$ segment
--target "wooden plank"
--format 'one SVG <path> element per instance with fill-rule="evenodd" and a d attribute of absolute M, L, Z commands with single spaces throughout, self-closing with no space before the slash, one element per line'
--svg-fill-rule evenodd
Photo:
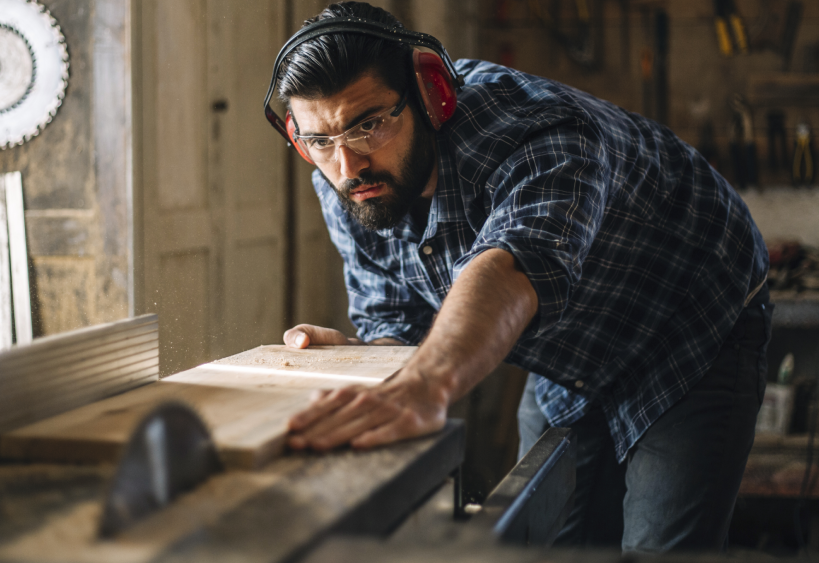
<path fill-rule="evenodd" d="M 95 0 L 93 12 L 93 79 L 93 94 L 92 117 L 97 204 L 99 209 L 96 220 L 103 244 L 99 247 L 96 267 L 99 287 L 107 287 L 107 291 L 97 294 L 97 310 L 111 311 L 105 320 L 134 315 L 134 275 L 133 250 L 134 216 L 134 195 L 132 182 L 134 175 L 132 159 L 133 149 L 132 59 L 131 0 Z M 125 284 L 114 282 L 117 272 L 126 272 Z"/>
<path fill-rule="evenodd" d="M 288 418 L 308 405 L 313 389 L 334 388 L 351 384 L 374 385 L 391 376 L 405 364 L 415 351 L 414 347 L 327 346 L 298 350 L 280 346 L 262 346 L 235 356 L 198 367 L 124 394 L 109 398 L 4 434 L 0 439 L 0 456 L 13 459 L 60 462 L 116 462 L 122 448 L 141 419 L 160 403 L 171 400 L 185 402 L 202 416 L 226 465 L 243 468 L 258 468 L 283 450 Z"/>
<path fill-rule="evenodd" d="M 15 332 L 17 344 L 27 344 L 31 342 L 33 337 L 32 328 L 30 293 L 28 269 L 28 256 L 26 240 L 22 183 L 20 171 L 5 174 L 5 188 L 7 219 L 8 223 L 12 290 Z"/>
<path fill-rule="evenodd" d="M 396 372 L 406 364 L 417 348 L 409 346 L 315 346 L 304 349 L 295 349 L 280 345 L 269 345 L 256 348 L 206 365 L 211 366 L 252 366 L 267 369 L 272 374 L 292 375 L 296 374 L 311 375 L 319 375 L 331 378 L 368 378 L 382 380 Z"/>
<path fill-rule="evenodd" d="M 5 196 L 5 175 L 0 175 L 0 351 L 10 348 L 13 342 L 12 326 L 11 289 L 7 218 Z"/>
<path fill-rule="evenodd" d="M 156 315 L 147 315 L 140 317 L 86 328 L 38 339 L 28 345 L 17 346 L 0 353 L 0 432 L 7 432 L 110 396 L 158 380 L 158 324 Z"/>

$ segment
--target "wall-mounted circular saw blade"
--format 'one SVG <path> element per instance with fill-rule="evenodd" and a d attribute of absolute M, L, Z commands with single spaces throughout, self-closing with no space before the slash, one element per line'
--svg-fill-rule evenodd
<path fill-rule="evenodd" d="M 168 504 L 179 494 L 194 488 L 213 474 L 222 470 L 222 465 L 207 428 L 193 410 L 181 403 L 164 403 L 143 419 L 136 429 L 125 449 L 105 500 L 99 531 L 100 537 L 111 537 L 143 518 L 159 510 Z"/>
<path fill-rule="evenodd" d="M 68 80 L 69 58 L 64 37 L 57 22 L 44 6 L 33 0 L 0 0 L 0 150 L 24 143 L 40 133 L 55 115 L 64 98 Z"/>

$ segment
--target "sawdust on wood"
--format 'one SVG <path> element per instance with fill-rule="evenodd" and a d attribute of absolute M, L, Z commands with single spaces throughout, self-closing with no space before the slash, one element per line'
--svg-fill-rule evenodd
<path fill-rule="evenodd" d="M 338 347 L 295 349 L 288 349 L 283 346 L 263 346 L 226 358 L 214 361 L 215 364 L 257 366 L 276 368 L 289 368 L 295 371 L 304 368 L 319 370 L 336 366 L 340 364 L 392 366 L 399 368 L 403 366 L 407 360 L 406 354 L 397 355 L 385 354 L 378 355 L 371 352 L 371 348 L 366 346 L 354 347 L 361 349 L 361 353 L 351 353 L 339 355 Z"/>

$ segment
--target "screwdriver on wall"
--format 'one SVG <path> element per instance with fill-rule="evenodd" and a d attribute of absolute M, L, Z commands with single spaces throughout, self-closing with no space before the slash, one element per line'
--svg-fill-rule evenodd
<path fill-rule="evenodd" d="M 748 43 L 747 34 L 743 20 L 738 13 L 734 4 L 733 0 L 714 0 L 715 14 L 715 24 L 720 51 L 726 56 L 732 56 L 734 53 L 734 42 L 739 52 L 746 54 L 748 51 Z"/>

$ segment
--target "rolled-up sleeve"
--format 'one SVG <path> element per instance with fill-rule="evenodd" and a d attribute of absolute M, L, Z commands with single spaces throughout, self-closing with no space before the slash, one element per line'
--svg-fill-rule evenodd
<path fill-rule="evenodd" d="M 579 118 L 571 123 L 549 128 L 534 135 L 506 159 L 487 182 L 484 202 L 488 217 L 471 249 L 456 262 L 454 272 L 456 278 L 477 255 L 491 248 L 503 249 L 514 255 L 518 263 L 531 282 L 539 301 L 538 313 L 522 338 L 537 337 L 558 322 L 569 301 L 573 288 L 580 278 L 584 259 L 587 255 L 602 221 L 607 197 L 609 173 L 605 150 L 593 128 Z"/>

